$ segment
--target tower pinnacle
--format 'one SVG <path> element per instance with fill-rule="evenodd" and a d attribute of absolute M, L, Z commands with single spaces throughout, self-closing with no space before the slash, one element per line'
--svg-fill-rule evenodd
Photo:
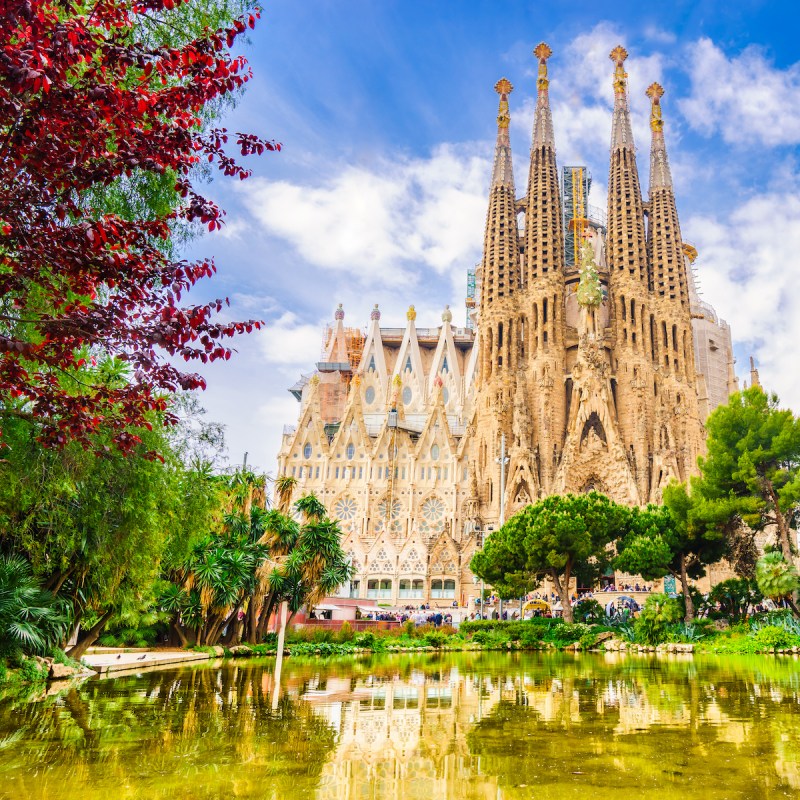
<path fill-rule="evenodd" d="M 651 106 L 650 125 L 652 133 L 650 172 L 650 190 L 651 196 L 655 188 L 672 188 L 672 179 L 667 157 L 663 129 L 663 123 L 660 100 L 664 93 L 664 89 L 659 84 L 654 82 L 646 89 L 646 94 L 651 100 Z"/>
<path fill-rule="evenodd" d="M 513 86 L 507 78 L 502 78 L 495 84 L 494 89 L 500 96 L 497 120 L 498 129 L 492 178 L 492 186 L 506 186 L 513 189 L 514 184 L 509 131 L 510 117 L 508 101 L 508 96 L 513 90 Z"/>
<path fill-rule="evenodd" d="M 549 103 L 549 81 L 547 69 L 547 60 L 552 54 L 552 50 L 546 43 L 542 42 L 534 49 L 533 54 L 539 60 L 537 86 L 538 95 L 535 116 L 532 148 L 539 148 L 549 146 L 555 149 L 555 144 L 551 111 Z"/>
<path fill-rule="evenodd" d="M 645 92 L 651 101 L 650 125 L 652 133 L 649 192 L 650 200 L 650 223 L 648 227 L 648 243 L 650 267 L 650 284 L 659 297 L 676 301 L 685 306 L 690 299 L 689 282 L 685 265 L 684 255 L 670 169 L 666 150 L 660 101 L 665 89 L 657 83 L 652 83 Z"/>
<path fill-rule="evenodd" d="M 628 105 L 627 90 L 627 73 L 624 68 L 624 63 L 629 55 L 623 46 L 619 45 L 611 51 L 609 56 L 615 65 L 613 84 L 615 99 L 612 127 L 612 150 L 619 148 L 634 150 L 633 138 Z"/>
<path fill-rule="evenodd" d="M 540 91 L 548 89 L 549 83 L 547 76 L 547 68 L 546 61 L 552 54 L 551 47 L 542 41 L 533 51 L 534 56 L 539 60 L 539 67 L 538 72 L 537 87 Z"/>

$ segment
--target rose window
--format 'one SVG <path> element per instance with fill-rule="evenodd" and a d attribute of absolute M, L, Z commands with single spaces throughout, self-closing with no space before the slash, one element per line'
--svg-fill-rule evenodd
<path fill-rule="evenodd" d="M 342 497 L 334 504 L 334 516 L 339 523 L 342 531 L 351 531 L 357 514 L 357 505 L 354 499 L 350 497 Z"/>
<path fill-rule="evenodd" d="M 375 524 L 376 533 L 382 533 L 388 530 L 390 533 L 399 533 L 402 529 L 402 523 L 400 519 L 402 508 L 400 501 L 396 500 L 391 501 L 387 500 L 382 500 L 378 506 L 378 518 Z"/>
<path fill-rule="evenodd" d="M 421 510 L 421 520 L 419 524 L 420 530 L 425 533 L 433 534 L 441 532 L 444 527 L 444 520 L 446 508 L 442 500 L 434 497 L 426 500 L 423 504 Z"/>

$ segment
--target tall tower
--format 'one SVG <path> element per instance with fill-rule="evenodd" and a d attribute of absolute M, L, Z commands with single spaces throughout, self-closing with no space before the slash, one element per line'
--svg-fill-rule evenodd
<path fill-rule="evenodd" d="M 650 481 L 650 449 L 649 442 L 652 423 L 647 393 L 653 391 L 651 345 L 653 319 L 649 306 L 649 277 L 644 209 L 636 160 L 627 91 L 627 74 L 624 68 L 628 53 L 622 46 L 618 46 L 609 54 L 614 66 L 613 88 L 615 97 L 611 136 L 606 257 L 608 266 L 609 294 L 613 345 L 612 386 L 620 431 L 641 498 L 648 498 Z"/>
<path fill-rule="evenodd" d="M 524 203 L 525 218 L 523 292 L 520 308 L 520 350 L 527 362 L 527 391 L 533 437 L 532 468 L 538 486 L 530 488 L 542 495 L 550 492 L 563 444 L 566 402 L 564 384 L 565 361 L 564 290 L 564 247 L 563 224 L 552 116 L 550 106 L 547 61 L 553 52 L 546 43 L 541 43 L 533 50 L 538 62 L 537 101 L 534 121 L 527 192 Z M 510 484 L 510 498 L 514 501 L 514 487 Z"/>
<path fill-rule="evenodd" d="M 519 350 L 516 345 L 519 335 L 516 305 L 520 284 L 520 249 L 516 218 L 516 203 L 509 132 L 510 119 L 508 97 L 514 87 L 504 77 L 493 87 L 500 96 L 497 123 L 498 127 L 480 273 L 479 344 L 480 349 L 479 394 L 477 399 L 475 441 L 473 451 L 473 469 L 477 479 L 477 497 L 489 520 L 499 517 L 499 468 L 496 458 L 501 433 L 510 438 L 515 387 L 515 375 L 518 365 Z"/>
<path fill-rule="evenodd" d="M 653 472 L 650 489 L 650 499 L 659 500 L 662 487 L 673 477 L 683 480 L 692 472 L 702 445 L 702 429 L 699 412 L 688 279 L 673 186 L 664 137 L 661 100 L 665 90 L 657 83 L 652 83 L 645 92 L 651 101 L 650 127 L 652 136 L 650 162 L 649 217 L 647 244 L 650 272 L 652 328 L 653 338 L 651 357 L 655 363 L 655 414 L 653 436 Z"/>

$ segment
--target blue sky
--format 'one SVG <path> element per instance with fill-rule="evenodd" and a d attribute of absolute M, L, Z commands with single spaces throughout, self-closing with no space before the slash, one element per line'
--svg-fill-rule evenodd
<path fill-rule="evenodd" d="M 226 229 L 193 242 L 189 255 L 215 255 L 220 273 L 195 292 L 196 299 L 229 295 L 232 317 L 265 319 L 265 331 L 236 341 L 238 353 L 230 362 L 204 367 L 209 389 L 200 398 L 212 418 L 225 424 L 233 462 L 248 450 L 250 464 L 273 471 L 283 425 L 296 421 L 298 406 L 286 389 L 319 358 L 323 326 L 342 301 L 348 325 L 365 326 L 373 303 L 381 304 L 383 325 L 402 325 L 408 304 L 417 305 L 419 326 L 438 325 L 443 306 L 450 303 L 457 323 L 462 321 L 467 269 L 479 262 L 498 100 L 492 88 L 498 77 L 507 76 L 516 87 L 510 99 L 517 193 L 525 193 L 535 87 L 534 46 L 543 39 L 552 47 L 550 92 L 560 164 L 587 164 L 594 177 L 592 202 L 605 206 L 612 101 L 610 49 L 620 41 L 631 53 L 627 63 L 640 175 L 646 193 L 649 153 L 648 102 L 643 90 L 655 79 L 664 86 L 663 115 L 684 239 L 698 247 L 697 270 L 703 296 L 732 326 L 739 375 L 746 376 L 747 356 L 757 357 L 763 383 L 800 411 L 800 381 L 793 357 L 800 335 L 796 296 L 800 267 L 800 52 L 797 45 L 800 4 L 777 2 L 582 3 L 450 0 L 265 0 L 263 16 L 243 50 L 255 73 L 252 83 L 224 121 L 231 130 L 247 130 L 282 142 L 283 152 L 251 160 L 255 177 L 243 183 L 217 178 L 204 189 L 228 211 Z"/>

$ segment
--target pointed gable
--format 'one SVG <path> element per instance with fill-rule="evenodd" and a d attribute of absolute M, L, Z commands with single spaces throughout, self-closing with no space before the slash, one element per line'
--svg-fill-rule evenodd
<path fill-rule="evenodd" d="M 414 306 L 410 306 L 407 315 L 407 324 L 395 364 L 393 379 L 399 379 L 402 385 L 399 391 L 399 401 L 407 411 L 420 409 L 424 407 L 426 396 L 425 375 L 415 325 L 416 313 Z"/>

